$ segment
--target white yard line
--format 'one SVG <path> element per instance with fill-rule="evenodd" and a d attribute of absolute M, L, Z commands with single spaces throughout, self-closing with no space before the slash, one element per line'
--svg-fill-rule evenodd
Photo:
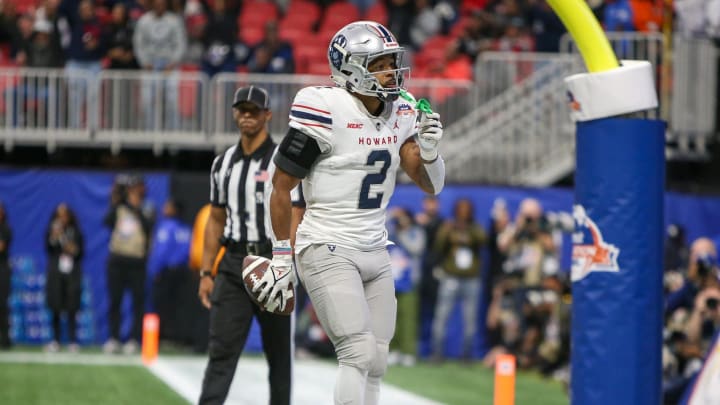
<path fill-rule="evenodd" d="M 310 360 L 299 360 L 294 363 L 293 405 L 313 405 L 332 404 L 336 367 L 332 363 Z M 179 357 L 162 357 L 148 368 L 190 403 L 196 403 L 199 396 L 206 362 L 206 358 L 177 356 Z M 269 390 L 267 381 L 268 369 L 264 358 L 241 358 L 226 403 L 230 405 L 253 405 L 269 402 Z M 441 405 L 427 399 L 383 383 L 381 390 L 380 405 Z"/>

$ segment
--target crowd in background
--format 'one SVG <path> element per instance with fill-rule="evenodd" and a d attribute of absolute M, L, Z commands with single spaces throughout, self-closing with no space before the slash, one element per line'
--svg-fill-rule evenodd
<path fill-rule="evenodd" d="M 64 67 L 68 70 L 133 69 L 171 73 L 183 68 L 201 69 L 210 75 L 220 72 L 292 73 L 297 71 L 293 45 L 299 39 L 282 38 L 277 20 L 268 20 L 263 36 L 254 40 L 243 39 L 240 15 L 245 7 L 252 7 L 258 2 L 235 0 L 26 0 L 18 1 L 0 1 L 0 64 L 33 67 Z M 383 18 L 400 43 L 418 54 L 416 75 L 472 78 L 472 64 L 480 53 L 488 50 L 557 52 L 560 38 L 567 30 L 545 0 L 351 0 L 359 16 Z M 652 0 L 590 0 L 588 3 L 607 31 L 661 31 L 670 14 L 663 9 L 665 2 Z M 676 29 L 686 35 L 720 37 L 720 0 L 676 0 L 674 4 L 676 17 Z M 428 57 L 420 52 L 437 38 L 443 39 L 441 58 Z M 292 0 L 275 0 L 280 19 Z M 333 0 L 314 0 L 324 11 Z M 324 17 L 320 21 L 311 29 L 318 29 Z"/>
<path fill-rule="evenodd" d="M 539 370 L 546 375 L 567 381 L 569 356 L 570 316 L 570 290 L 568 269 L 561 268 L 560 254 L 563 234 L 572 231 L 573 221 L 569 215 L 545 212 L 537 200 L 528 198 L 522 201 L 517 213 L 512 217 L 504 201 L 499 198 L 494 205 L 490 224 L 476 222 L 472 200 L 462 198 L 455 201 L 451 217 L 443 218 L 440 214 L 439 200 L 430 195 L 424 198 L 422 211 L 414 213 L 403 207 L 392 208 L 388 220 L 389 239 L 395 243 L 389 247 L 393 268 L 398 306 L 396 333 L 391 345 L 389 361 L 393 364 L 408 366 L 415 364 L 419 357 L 418 341 L 429 340 L 432 344 L 426 360 L 440 364 L 452 356 L 446 351 L 448 323 L 456 306 L 462 313 L 462 344 L 459 360 L 469 363 L 479 361 L 491 368 L 498 354 L 515 353 L 520 368 Z M 324 355 L 333 352 L 329 340 L 318 330 L 310 309 L 298 321 L 299 350 Z M 484 335 L 485 349 L 478 347 L 479 335 Z"/>
<path fill-rule="evenodd" d="M 665 403 L 670 404 L 678 403 L 691 379 L 699 372 L 712 340 L 720 330 L 720 271 L 717 248 L 720 239 L 699 238 L 688 245 L 683 227 L 679 225 L 671 225 L 668 229 L 668 236 L 665 248 L 665 273 L 664 281 L 665 291 L 663 363 L 663 383 Z"/>
<path fill-rule="evenodd" d="M 439 199 L 426 195 L 418 213 L 397 205 L 389 211 L 387 227 L 393 245 L 389 246 L 398 305 L 396 333 L 391 345 L 390 363 L 408 367 L 421 360 L 439 364 L 451 358 L 492 367 L 498 354 L 514 353 L 519 368 L 535 370 L 564 382 L 569 382 L 571 289 L 568 270 L 561 259 L 563 236 L 572 231 L 575 223 L 568 213 L 546 212 L 538 200 L 526 197 L 512 214 L 504 200 L 496 199 L 488 223 L 478 223 L 471 199 L 457 198 L 448 217 L 442 217 Z M 200 351 L 205 349 L 197 344 L 197 336 L 208 331 L 200 320 L 196 295 L 197 276 L 189 270 L 192 229 L 178 218 L 182 206 L 170 198 L 159 213 L 145 198 L 145 183 L 140 176 L 117 176 L 103 222 L 110 233 L 106 274 L 107 282 L 109 337 L 102 347 L 107 353 L 138 351 L 143 313 L 157 312 L 162 320 L 160 335 L 163 340 Z M 720 330 L 720 272 L 717 249 L 720 239 L 700 238 L 687 243 L 683 226 L 674 223 L 667 228 L 664 258 L 665 311 L 663 358 L 665 401 L 674 404 L 699 369 L 713 338 Z M 71 353 L 80 350 L 75 332 L 84 275 L 82 265 L 86 236 L 81 231 L 83 219 L 67 203 L 59 203 L 50 215 L 43 242 L 48 256 L 43 295 L 53 328 L 45 347 L 50 352 L 61 350 L 63 343 Z M 313 311 L 312 304 L 298 287 L 296 340 L 298 356 L 333 356 L 333 348 Z M 0 347 L 9 348 L 7 297 L 10 293 L 10 270 L 8 252 L 13 236 L 4 207 L 0 207 Z M 122 335 L 120 301 L 124 292 L 132 293 L 131 329 Z M 447 331 L 461 329 L 459 353 L 449 350 Z M 426 351 L 419 347 L 420 342 L 430 342 Z M 460 322 L 452 313 L 461 312 Z"/>

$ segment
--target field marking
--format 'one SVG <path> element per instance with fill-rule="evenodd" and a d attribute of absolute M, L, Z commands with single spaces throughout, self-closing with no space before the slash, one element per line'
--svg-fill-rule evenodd
<path fill-rule="evenodd" d="M 189 403 L 197 403 L 207 360 L 207 356 L 160 356 L 148 369 Z M 336 370 L 335 363 L 312 360 L 296 360 L 294 364 L 293 405 L 305 405 L 332 404 Z M 264 357 L 242 357 L 238 363 L 235 376 L 226 403 L 230 405 L 252 405 L 269 402 L 269 391 L 267 379 L 268 368 Z M 82 353 L 0 352 L 0 363 L 65 364 L 115 366 L 143 366 L 140 356 L 113 355 Z M 380 405 L 441 405 L 441 404 L 384 383 L 381 388 Z"/>
<path fill-rule="evenodd" d="M 313 360 L 298 360 L 294 362 L 293 405 L 332 404 L 336 370 L 336 366 L 332 363 Z M 199 397 L 204 371 L 207 361 L 205 357 L 172 356 L 170 357 L 161 357 L 153 364 L 149 366 L 150 370 L 190 403 L 196 403 Z M 252 405 L 269 402 L 268 369 L 265 358 L 240 358 L 226 403 L 234 405 Z M 441 405 L 441 404 L 384 383 L 381 388 L 380 405 Z"/>

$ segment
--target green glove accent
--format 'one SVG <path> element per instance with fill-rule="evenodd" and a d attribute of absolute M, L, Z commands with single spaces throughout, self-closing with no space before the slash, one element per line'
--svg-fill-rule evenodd
<path fill-rule="evenodd" d="M 404 90 L 400 90 L 400 96 L 404 99 L 412 103 L 416 109 L 422 112 L 429 113 L 434 113 L 428 100 L 423 98 L 419 100 L 415 100 L 415 99 L 411 94 Z"/>

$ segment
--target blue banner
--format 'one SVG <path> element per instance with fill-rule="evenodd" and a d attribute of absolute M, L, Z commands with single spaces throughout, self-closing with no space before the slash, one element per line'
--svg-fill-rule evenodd
<path fill-rule="evenodd" d="M 84 277 L 81 309 L 78 315 L 78 338 L 81 344 L 105 342 L 109 334 L 107 318 L 108 298 L 106 282 L 106 263 L 110 230 L 101 223 L 109 205 L 110 192 L 116 173 L 48 170 L 21 170 L 1 169 L 0 174 L 0 198 L 5 204 L 10 225 L 13 231 L 13 239 L 10 251 L 13 271 L 10 301 L 11 311 L 11 338 L 20 343 L 46 343 L 51 337 L 49 315 L 45 303 L 44 285 L 47 268 L 47 254 L 45 248 L 45 236 L 51 216 L 58 204 L 65 201 L 75 213 L 84 236 L 85 252 L 82 262 Z M 169 189 L 169 176 L 165 174 L 149 174 L 144 176 L 147 189 L 147 198 L 158 210 L 167 198 Z M 123 332 L 129 329 L 130 312 L 127 297 L 123 310 Z"/>
<path fill-rule="evenodd" d="M 663 239 L 663 193 L 665 177 L 664 141 L 665 123 L 658 121 L 611 118 L 578 123 L 577 127 L 574 224 L 571 277 L 573 282 L 571 380 L 571 398 L 573 404 L 592 405 L 662 404 L 661 383 Z"/>
<path fill-rule="evenodd" d="M 107 298 L 105 277 L 109 230 L 102 225 L 102 218 L 108 205 L 110 188 L 116 173 L 108 172 L 0 169 L 0 199 L 6 203 L 10 222 L 14 232 L 11 254 L 13 267 L 12 320 L 14 333 L 21 334 L 19 341 L 29 343 L 44 343 L 49 337 L 49 318 L 45 308 L 44 293 L 44 277 L 46 270 L 46 254 L 44 248 L 44 235 L 52 211 L 59 202 L 66 200 L 76 212 L 85 237 L 86 251 L 83 263 L 85 277 L 79 336 L 82 343 L 103 343 L 107 335 Z M 573 201 L 573 190 L 562 188 L 527 188 L 448 185 L 439 197 L 441 214 L 445 218 L 450 218 L 455 201 L 460 198 L 469 198 L 473 203 L 477 222 L 487 229 L 492 205 L 496 198 L 503 198 L 507 203 L 510 213 L 514 217 L 521 200 L 530 197 L 539 199 L 546 211 L 571 213 Z M 665 198 L 665 223 L 679 223 L 685 226 L 689 242 L 700 236 L 711 236 L 720 233 L 720 198 L 666 193 Z M 413 185 L 399 185 L 391 201 L 391 206 L 404 206 L 417 213 L 420 209 L 423 192 Z M 462 318 L 458 307 L 449 321 L 445 353 L 450 357 L 459 356 L 462 346 Z M 148 187 L 149 199 L 158 209 L 169 193 L 169 176 L 165 174 L 151 174 L 145 176 Z M 562 269 L 569 270 L 571 261 L 571 243 L 569 235 L 563 240 Z M 252 351 L 260 350 L 260 340 L 257 328 L 253 327 L 246 349 Z M 482 332 L 477 337 L 476 354 L 480 356 L 486 350 Z M 484 328 L 485 300 L 481 299 L 478 324 L 480 329 Z M 424 338 L 420 343 L 420 355 L 429 354 L 430 342 Z"/>

